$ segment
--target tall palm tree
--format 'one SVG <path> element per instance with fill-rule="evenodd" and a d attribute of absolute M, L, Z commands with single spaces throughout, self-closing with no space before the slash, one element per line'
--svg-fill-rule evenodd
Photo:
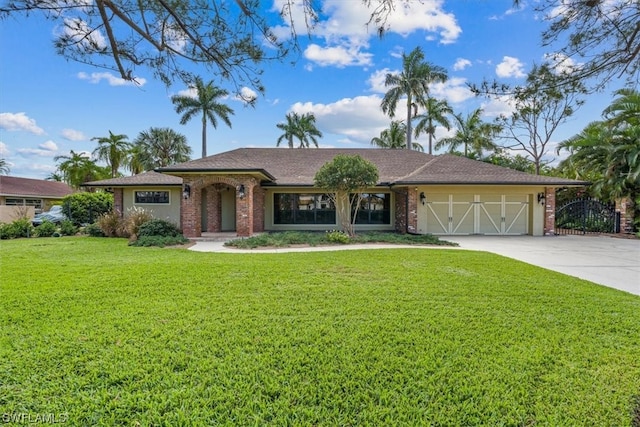
<path fill-rule="evenodd" d="M 419 120 L 415 130 L 416 139 L 422 133 L 426 133 L 428 136 L 428 145 L 429 149 L 428 153 L 432 155 L 433 141 L 435 137 L 436 125 L 440 124 L 448 130 L 450 129 L 450 123 L 446 115 L 453 114 L 453 110 L 449 105 L 446 100 L 438 100 L 429 96 L 422 105 L 425 109 L 425 113 L 415 117 Z"/>
<path fill-rule="evenodd" d="M 134 149 L 139 151 L 138 160 L 142 170 L 151 170 L 155 168 L 168 166 L 177 163 L 189 161 L 192 150 L 187 143 L 186 137 L 169 128 L 152 128 L 147 131 L 142 131 L 134 141 Z"/>
<path fill-rule="evenodd" d="M 134 143 L 131 148 L 129 152 L 129 157 L 127 165 L 126 165 L 132 175 L 136 175 L 145 171 L 144 166 L 144 159 L 145 153 L 143 144 L 136 144 Z"/>
<path fill-rule="evenodd" d="M 6 160 L 4 158 L 0 158 L 0 175 L 7 175 L 10 173 L 10 169 L 8 164 Z"/>
<path fill-rule="evenodd" d="M 132 145 L 126 140 L 128 139 L 127 135 L 121 134 L 114 134 L 109 130 L 109 137 L 95 137 L 91 139 L 98 142 L 98 147 L 93 151 L 93 155 L 99 160 L 104 160 L 111 169 L 111 178 L 117 177 L 120 166 L 126 164 L 128 160 L 129 151 Z"/>
<path fill-rule="evenodd" d="M 407 139 L 406 149 L 411 149 L 412 126 L 411 123 L 413 117 L 417 115 L 417 106 L 423 104 L 428 97 L 429 93 L 429 83 L 442 82 L 447 81 L 447 71 L 443 68 L 424 61 L 426 60 L 423 52 L 420 47 L 417 47 L 407 55 L 402 53 L 403 71 L 399 74 L 390 73 L 386 75 L 385 82 L 385 86 L 390 88 L 385 94 L 381 103 L 382 111 L 390 117 L 394 118 L 397 105 L 402 97 L 406 95 L 407 118 L 406 116 Z"/>
<path fill-rule="evenodd" d="M 381 131 L 380 136 L 372 138 L 371 144 L 380 148 L 395 149 L 402 149 L 406 148 L 406 125 L 400 121 L 392 121 L 389 128 Z M 424 151 L 424 148 L 420 144 L 413 142 L 413 149 L 417 151 Z"/>
<path fill-rule="evenodd" d="M 110 174 L 110 168 L 101 168 L 96 163 L 83 153 L 77 153 L 71 150 L 69 155 L 59 155 L 54 157 L 54 161 L 59 162 L 58 169 L 64 181 L 74 188 L 78 188 L 85 182 L 98 179 L 108 178 Z"/>
<path fill-rule="evenodd" d="M 323 136 L 321 131 L 315 126 L 316 119 L 314 113 L 307 113 L 300 115 L 294 112 L 286 115 L 286 123 L 277 123 L 276 127 L 284 132 L 278 139 L 276 146 L 280 146 L 282 141 L 287 141 L 289 148 L 294 148 L 294 139 L 298 139 L 300 144 L 298 148 L 308 148 L 312 142 L 317 149 L 318 145 L 318 141 L 317 138 L 321 138 Z"/>
<path fill-rule="evenodd" d="M 465 118 L 460 114 L 454 115 L 455 122 L 457 129 L 455 135 L 452 137 L 443 138 L 436 143 L 435 148 L 439 149 L 443 147 L 448 147 L 449 152 L 455 152 L 460 145 L 464 145 L 464 156 L 467 157 L 481 158 L 483 150 L 495 150 L 498 146 L 492 141 L 502 130 L 502 126 L 495 124 L 482 121 L 481 116 L 483 110 L 479 107 Z"/>
<path fill-rule="evenodd" d="M 611 125 L 617 125 L 625 122 L 627 126 L 640 125 L 640 91 L 630 88 L 624 88 L 613 93 L 618 96 L 603 112 L 603 115 Z"/>
<path fill-rule="evenodd" d="M 176 95 L 172 96 L 171 101 L 175 105 L 175 109 L 178 114 L 183 114 L 181 118 L 180 123 L 184 125 L 197 115 L 202 114 L 202 157 L 207 157 L 207 135 L 206 130 L 208 122 L 212 124 L 214 128 L 217 128 L 219 118 L 231 128 L 232 127 L 229 115 L 234 115 L 234 110 L 228 106 L 218 101 L 221 98 L 228 96 L 228 91 L 214 86 L 212 80 L 205 85 L 200 77 L 196 77 L 193 88 L 196 90 L 196 97 L 181 95 Z"/>

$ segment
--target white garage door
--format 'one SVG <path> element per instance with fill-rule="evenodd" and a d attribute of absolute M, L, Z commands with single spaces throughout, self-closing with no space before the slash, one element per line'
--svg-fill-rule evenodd
<path fill-rule="evenodd" d="M 426 209 L 426 232 L 433 234 L 451 234 L 465 235 L 470 234 L 519 235 L 528 233 L 528 196 L 524 194 L 485 194 L 481 195 L 467 194 L 431 194 L 427 196 Z"/>

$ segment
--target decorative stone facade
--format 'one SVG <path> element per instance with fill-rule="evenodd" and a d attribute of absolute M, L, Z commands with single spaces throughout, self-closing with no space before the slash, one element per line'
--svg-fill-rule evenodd
<path fill-rule="evenodd" d="M 123 192 L 124 192 L 123 188 L 114 188 L 113 190 L 114 202 L 114 211 L 119 213 L 120 217 L 124 217 L 124 201 Z"/>
<path fill-rule="evenodd" d="M 418 217 L 417 210 L 417 192 L 415 188 L 406 188 L 395 192 L 395 230 L 400 233 L 416 233 Z"/>

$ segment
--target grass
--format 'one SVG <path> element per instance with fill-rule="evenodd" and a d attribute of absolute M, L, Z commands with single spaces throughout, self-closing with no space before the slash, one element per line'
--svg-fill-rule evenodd
<path fill-rule="evenodd" d="M 328 233 L 324 232 L 312 232 L 286 231 L 284 232 L 278 232 L 264 233 L 247 238 L 237 239 L 226 242 L 225 245 L 241 249 L 252 249 L 260 247 L 287 247 L 297 245 L 307 245 L 311 246 L 330 245 L 338 245 L 342 244 L 331 240 Z M 404 245 L 433 245 L 456 246 L 458 244 L 441 240 L 437 236 L 429 235 L 423 235 L 401 234 L 393 232 L 364 232 L 348 239 L 348 244 L 377 243 L 406 244 Z"/>
<path fill-rule="evenodd" d="M 129 247 L 123 239 L 64 238 L 0 241 L 0 414 L 65 414 L 67 425 L 381 425 L 640 426 L 640 305 L 638 297 L 491 254 L 456 250 L 403 249 L 277 254 L 238 254 L 198 253 L 185 250 Z"/>

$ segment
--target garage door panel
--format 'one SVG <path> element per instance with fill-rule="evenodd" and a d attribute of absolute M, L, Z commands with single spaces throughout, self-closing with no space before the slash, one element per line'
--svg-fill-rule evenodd
<path fill-rule="evenodd" d="M 528 195 L 524 194 L 435 194 L 428 194 L 427 201 L 426 228 L 428 233 L 437 234 L 454 234 L 458 235 L 471 234 L 527 234 L 529 225 Z"/>

